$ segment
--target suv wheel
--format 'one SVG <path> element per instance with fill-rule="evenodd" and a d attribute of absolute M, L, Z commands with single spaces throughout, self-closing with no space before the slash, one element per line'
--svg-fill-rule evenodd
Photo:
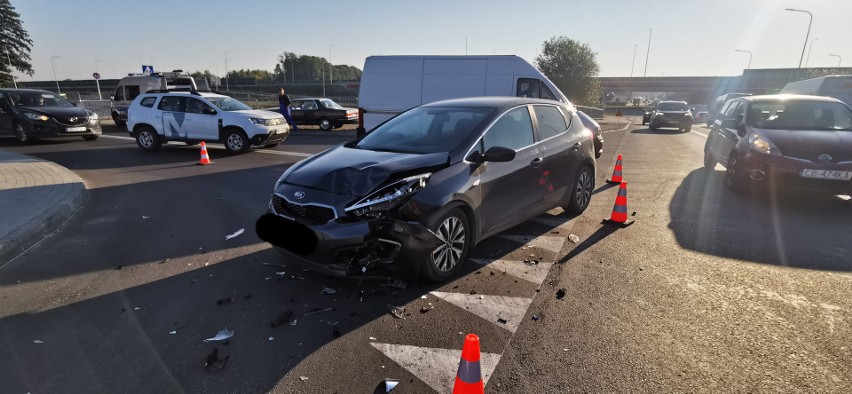
<path fill-rule="evenodd" d="M 20 122 L 15 122 L 14 126 L 15 136 L 18 143 L 25 144 L 29 144 L 33 142 L 33 138 L 29 134 L 24 125 Z"/>
<path fill-rule="evenodd" d="M 320 129 L 327 131 L 332 129 L 333 128 L 333 124 L 331 120 L 327 118 L 321 118 L 318 123 Z"/>
<path fill-rule="evenodd" d="M 443 244 L 429 252 L 422 272 L 426 279 L 439 282 L 449 279 L 461 269 L 466 260 L 472 238 L 469 223 L 467 217 L 460 208 L 454 207 L 437 216 L 435 221 L 428 226 Z"/>
<path fill-rule="evenodd" d="M 232 153 L 240 153 L 248 151 L 250 147 L 250 145 L 247 137 L 243 131 L 236 128 L 226 129 L 224 135 L 223 142 L 227 150 Z"/>
<path fill-rule="evenodd" d="M 563 205 L 563 209 L 571 214 L 578 215 L 585 211 L 589 205 L 595 184 L 594 177 L 591 168 L 584 165 L 578 172 L 575 177 L 567 203 Z"/>
<path fill-rule="evenodd" d="M 149 126 L 142 126 L 137 129 L 136 136 L 136 141 L 138 146 L 142 149 L 146 151 L 154 151 L 158 150 L 161 146 L 161 141 L 155 130 Z"/>

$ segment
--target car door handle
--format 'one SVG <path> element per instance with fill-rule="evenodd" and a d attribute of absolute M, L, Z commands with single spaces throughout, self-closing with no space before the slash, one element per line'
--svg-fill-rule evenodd
<path fill-rule="evenodd" d="M 530 165 L 534 167 L 538 167 L 542 162 L 542 158 L 536 158 L 531 161 Z"/>
<path fill-rule="evenodd" d="M 573 144 L 573 148 L 576 150 L 577 150 L 581 147 L 581 143 L 578 142 L 578 143 Z"/>

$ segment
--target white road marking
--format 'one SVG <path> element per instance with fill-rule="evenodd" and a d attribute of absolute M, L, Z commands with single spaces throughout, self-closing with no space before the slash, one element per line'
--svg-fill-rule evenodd
<path fill-rule="evenodd" d="M 508 274 L 526 280 L 539 286 L 546 278 L 552 266 L 552 263 L 539 262 L 539 264 L 528 265 L 522 262 L 503 260 L 477 259 L 469 259 L 480 265 L 496 270 L 504 272 Z"/>
<path fill-rule="evenodd" d="M 524 317 L 528 308 L 532 302 L 532 298 L 498 296 L 492 295 L 483 295 L 481 299 L 479 294 L 446 293 L 448 292 L 433 291 L 430 293 L 461 308 L 479 316 L 488 321 L 513 333 L 516 331 Z M 501 318 L 505 323 L 499 321 Z"/>
<path fill-rule="evenodd" d="M 263 149 L 265 150 L 254 150 L 255 153 L 271 154 L 276 155 L 301 157 L 305 158 L 313 156 L 314 154 L 299 152 L 269 150 Z M 101 137 L 103 138 L 132 141 L 135 141 L 135 138 L 124 136 L 106 135 L 102 134 Z M 224 145 L 210 143 L 212 144 L 206 144 L 209 146 L 224 149 Z"/>
<path fill-rule="evenodd" d="M 569 225 L 573 226 L 571 219 L 555 217 L 547 215 L 542 215 L 537 217 L 529 220 L 533 222 L 555 228 L 565 228 L 569 226 Z"/>
<path fill-rule="evenodd" d="M 690 131 L 690 132 L 701 136 L 705 138 L 709 137 L 708 136 L 708 134 L 706 134 L 699 132 L 692 130 L 694 131 Z"/>
<path fill-rule="evenodd" d="M 544 235 L 536 237 L 532 236 L 514 235 L 498 235 L 498 237 L 533 247 L 544 249 L 551 252 L 556 253 L 560 253 L 566 237 L 554 236 L 548 236 Z"/>
<path fill-rule="evenodd" d="M 372 346 L 413 374 L 439 393 L 451 393 L 452 391 L 461 355 L 461 350 L 455 350 L 380 343 L 371 343 Z M 502 356 L 498 354 L 480 352 L 480 366 L 483 382 L 487 383 Z M 461 346 L 464 340 L 459 340 Z"/>

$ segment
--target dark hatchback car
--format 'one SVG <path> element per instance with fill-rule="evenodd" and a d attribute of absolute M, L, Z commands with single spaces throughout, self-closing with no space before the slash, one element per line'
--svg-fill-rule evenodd
<path fill-rule="evenodd" d="M 582 124 L 573 108 L 553 101 L 525 98 L 485 97 L 441 101 L 413 108 L 381 124 L 364 136 L 311 157 L 290 167 L 275 184 L 269 213 L 259 219 L 256 228 L 260 237 L 294 260 L 323 273 L 336 276 L 369 276 L 389 268 L 409 279 L 421 275 L 430 280 L 440 281 L 449 278 L 461 269 L 469 250 L 482 240 L 558 206 L 578 215 L 588 207 L 594 187 L 595 171 L 593 136 Z"/>
<path fill-rule="evenodd" d="M 293 120 L 299 125 L 317 125 L 323 130 L 329 130 L 333 128 L 339 128 L 346 124 L 358 124 L 358 109 L 344 108 L 331 99 L 323 98 L 306 98 L 302 99 L 293 100 L 290 107 Z"/>
<path fill-rule="evenodd" d="M 718 162 L 726 167 L 725 184 L 738 193 L 761 185 L 771 191 L 791 189 L 830 194 L 847 194 L 852 192 L 852 110 L 840 101 L 826 97 L 789 95 L 769 95 L 744 97 L 728 101 L 712 127 L 705 146 L 704 166 L 712 170 Z"/>
<path fill-rule="evenodd" d="M 52 92 L 40 90 L 22 89 L 0 89 L 0 133 L 7 134 L 13 134 L 20 143 L 30 143 L 39 138 L 56 137 L 81 137 L 86 140 L 96 140 L 102 132 L 99 119 L 96 113 L 77 107 L 66 99 Z"/>
<path fill-rule="evenodd" d="M 577 111 L 577 113 L 584 126 L 593 132 L 594 137 L 595 157 L 599 159 L 602 154 L 603 150 L 603 145 L 604 141 L 600 124 L 591 117 L 585 113 L 581 111 Z"/>
<path fill-rule="evenodd" d="M 680 131 L 687 132 L 691 131 L 692 120 L 692 116 L 686 102 L 682 101 L 660 101 L 650 115 L 649 128 L 652 132 L 663 127 L 674 127 L 679 129 Z"/>

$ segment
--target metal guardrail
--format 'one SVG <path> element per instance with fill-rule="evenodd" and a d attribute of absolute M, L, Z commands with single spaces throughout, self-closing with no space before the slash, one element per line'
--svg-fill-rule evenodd
<path fill-rule="evenodd" d="M 110 118 L 111 116 L 110 107 L 111 109 L 110 100 L 79 100 L 79 106 L 83 108 L 96 113 L 102 118 Z"/>
<path fill-rule="evenodd" d="M 591 107 L 576 105 L 575 107 L 579 110 L 585 113 L 591 117 L 595 119 L 602 119 L 604 116 L 604 109 L 600 108 Z"/>

